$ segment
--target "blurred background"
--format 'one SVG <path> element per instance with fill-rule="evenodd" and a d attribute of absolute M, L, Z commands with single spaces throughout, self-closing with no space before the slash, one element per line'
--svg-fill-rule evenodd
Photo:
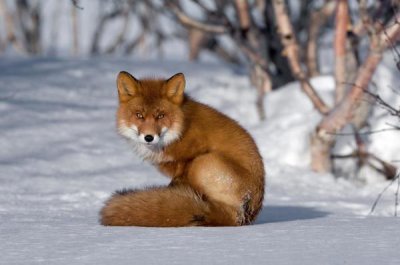
<path fill-rule="evenodd" d="M 89 57 L 94 56 L 121 57 L 148 60 L 154 59 L 161 60 L 166 59 L 198 61 L 223 61 L 233 65 L 244 66 L 257 76 L 253 82 L 255 86 L 265 90 L 281 86 L 296 79 L 290 67 L 279 32 L 279 25 L 285 26 L 285 19 L 274 6 L 276 1 L 252 0 L 248 1 L 204 0 L 172 1 L 156 0 L 66 0 L 52 1 L 30 0 L 0 0 L 0 55 L 7 56 Z M 380 1 L 362 0 L 339 1 L 321 0 L 304 1 L 286 0 L 283 5 L 291 24 L 299 55 L 299 62 L 304 64 L 307 76 L 311 77 L 323 73 L 332 73 L 334 53 L 328 51 L 334 49 L 335 23 L 338 19 L 336 12 L 337 2 L 345 2 L 347 15 L 343 18 L 347 41 L 347 52 L 352 54 L 352 68 L 356 70 L 360 63 L 360 58 L 368 51 L 368 23 L 378 23 L 383 26 L 393 23 L 400 2 L 396 0 L 384 0 Z M 264 83 L 265 79 L 260 71 L 268 75 L 271 83 L 263 87 L 259 83 Z M 255 65 L 261 66 L 257 71 Z"/>
<path fill-rule="evenodd" d="M 374 133 L 371 124 L 377 124 L 372 109 L 377 104 L 390 116 L 398 117 L 396 87 L 386 92 L 382 89 L 389 87 L 384 78 L 372 78 L 381 64 L 391 81 L 396 80 L 400 63 L 399 42 L 399 0 L 370 1 L 366 0 L 314 0 L 310 1 L 280 0 L 267 1 L 259 0 L 192 0 L 182 1 L 144 0 L 67 0 L 51 1 L 29 0 L 0 0 L 0 59 L 20 58 L 85 58 L 122 58 L 138 62 L 182 62 L 186 61 L 219 63 L 239 76 L 246 76 L 249 82 L 244 86 L 243 91 L 250 91 L 255 95 L 254 104 L 256 110 L 248 120 L 264 121 L 274 110 L 266 111 L 266 97 L 271 91 L 279 89 L 292 82 L 296 82 L 313 107 L 312 111 L 319 115 L 320 120 L 310 134 L 309 150 L 312 169 L 318 172 L 334 172 L 334 161 L 356 160 L 359 168 L 367 164 L 391 179 L 396 176 L 396 167 L 368 150 L 369 141 L 360 135 Z M 342 133 L 353 135 L 353 147 L 344 153 L 336 150 L 337 137 Z M 399 130 L 397 121 L 389 125 L 389 130 Z M 330 77 L 324 81 L 314 79 L 321 76 Z M 330 96 L 323 95 L 328 88 L 332 90 Z"/>

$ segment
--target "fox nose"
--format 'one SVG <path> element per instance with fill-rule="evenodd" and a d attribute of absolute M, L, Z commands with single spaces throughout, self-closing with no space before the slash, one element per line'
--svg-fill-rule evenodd
<path fill-rule="evenodd" d="M 146 142 L 150 143 L 151 142 L 155 139 L 154 138 L 152 135 L 146 135 L 144 138 Z"/>

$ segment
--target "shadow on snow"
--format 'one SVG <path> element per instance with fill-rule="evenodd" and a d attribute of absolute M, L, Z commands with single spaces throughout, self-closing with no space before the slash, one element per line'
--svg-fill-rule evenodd
<path fill-rule="evenodd" d="M 273 206 L 265 206 L 262 210 L 255 222 L 255 224 L 259 224 L 281 222 L 286 222 L 300 220 L 306 220 L 320 218 L 330 215 L 328 212 L 320 211 L 313 208 L 308 207 L 296 206 L 277 206 L 271 205 Z"/>

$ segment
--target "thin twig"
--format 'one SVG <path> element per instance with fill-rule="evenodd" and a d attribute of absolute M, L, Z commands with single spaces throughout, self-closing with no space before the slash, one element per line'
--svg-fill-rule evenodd
<path fill-rule="evenodd" d="M 72 4 L 78 9 L 83 10 L 84 8 L 83 7 L 79 5 L 78 0 L 71 0 Z"/>
<path fill-rule="evenodd" d="M 365 89 L 364 90 L 365 94 L 366 93 L 375 99 L 378 104 L 380 105 L 389 112 L 389 114 L 393 115 L 394 116 L 399 116 L 400 118 L 400 110 L 398 110 L 393 107 L 382 99 L 379 95 L 371 92 Z"/>
<path fill-rule="evenodd" d="M 374 211 L 376 207 L 384 192 L 386 192 L 387 189 L 393 184 L 396 179 L 397 178 L 393 178 L 390 182 L 379 194 L 373 204 L 369 213 L 370 216 Z M 398 176 L 397 177 L 398 179 Z"/>
<path fill-rule="evenodd" d="M 357 134 L 362 135 L 369 135 L 383 132 L 388 131 L 399 131 L 400 133 L 400 128 L 396 126 L 393 127 L 395 128 L 385 128 L 373 131 L 364 132 L 360 132 Z M 354 136 L 354 133 L 342 133 L 326 132 L 327 134 L 341 136 Z"/>
<path fill-rule="evenodd" d="M 384 109 L 388 111 L 391 115 L 400 117 L 400 109 L 398 110 L 396 109 L 381 98 L 379 95 L 372 92 L 362 86 L 358 85 L 355 83 L 344 83 L 361 89 L 367 94 L 373 98 L 375 99 L 376 104 L 380 106 Z M 370 82 L 375 86 L 377 85 L 373 82 Z M 396 127 L 398 126 L 392 125 L 390 126 L 394 127 Z M 370 102 L 368 102 L 372 104 L 374 103 Z"/>

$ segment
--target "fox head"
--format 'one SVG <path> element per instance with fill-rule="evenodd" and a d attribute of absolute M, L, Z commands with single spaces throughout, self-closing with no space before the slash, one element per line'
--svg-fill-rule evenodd
<path fill-rule="evenodd" d="M 151 149 L 162 148 L 175 141 L 180 137 L 183 126 L 183 113 L 181 107 L 184 101 L 185 78 L 183 74 L 179 73 L 166 80 L 162 79 L 145 79 L 139 80 L 128 73 L 123 71 L 119 73 L 117 80 L 117 84 L 119 99 L 119 107 L 117 113 L 117 125 L 119 133 L 133 142 L 141 146 L 145 146 Z"/>

